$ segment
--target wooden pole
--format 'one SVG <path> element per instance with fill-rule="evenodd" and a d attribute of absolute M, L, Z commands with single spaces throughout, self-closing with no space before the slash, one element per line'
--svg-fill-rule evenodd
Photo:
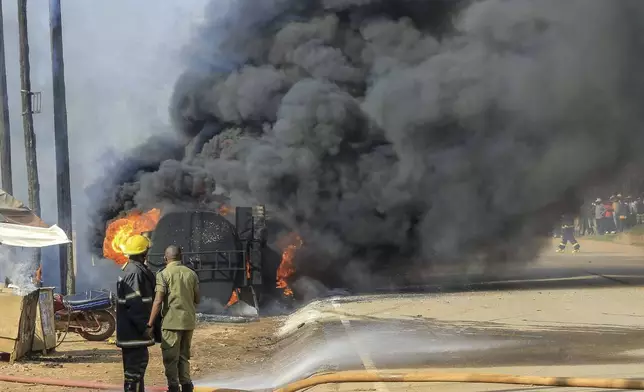
<path fill-rule="evenodd" d="M 13 194 L 12 177 L 11 143 L 10 120 L 9 115 L 6 70 L 4 40 L 4 33 L 2 5 L 2 0 L 0 0 L 0 106 L 0 167 L 2 187 L 8 193 Z"/>
<path fill-rule="evenodd" d="M 28 191 L 30 208 L 36 215 L 40 216 L 40 194 L 38 175 L 36 145 L 36 139 L 34 129 L 33 120 L 32 93 L 31 88 L 28 34 L 27 13 L 27 0 L 18 0 L 18 6 L 19 41 L 20 55 L 21 93 L 22 98 L 23 124 L 27 169 Z M 40 266 L 40 259 L 41 253 L 39 248 L 35 248 L 33 254 L 34 270 Z"/>
<path fill-rule="evenodd" d="M 49 4 L 53 87 L 54 119 L 55 146 L 56 156 L 58 223 L 70 239 L 73 233 L 72 224 L 72 211 L 70 179 L 67 116 L 63 50 L 61 4 L 59 0 L 50 0 Z M 75 294 L 74 252 L 72 244 L 59 245 L 59 254 L 61 289 L 65 294 Z"/>
<path fill-rule="evenodd" d="M 72 256 L 73 254 L 73 268 L 71 269 L 73 272 L 72 277 L 75 283 L 75 279 L 78 273 L 77 268 L 76 258 L 77 254 L 77 238 L 75 229 L 72 233 L 72 247 L 73 251 Z"/>

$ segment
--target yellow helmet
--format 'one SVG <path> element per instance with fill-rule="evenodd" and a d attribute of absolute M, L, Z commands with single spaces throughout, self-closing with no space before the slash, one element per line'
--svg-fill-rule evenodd
<path fill-rule="evenodd" d="M 129 256 L 133 255 L 137 255 L 145 253 L 150 247 L 150 240 L 146 237 L 142 235 L 135 235 L 128 238 L 125 243 L 120 246 L 122 253 Z"/>

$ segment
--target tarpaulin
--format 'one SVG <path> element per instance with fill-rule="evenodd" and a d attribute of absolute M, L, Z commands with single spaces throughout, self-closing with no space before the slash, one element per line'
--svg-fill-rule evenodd
<path fill-rule="evenodd" d="M 0 244 L 4 245 L 24 247 L 42 247 L 63 244 L 71 242 L 63 230 L 59 227 L 55 225 L 50 227 L 21 202 L 11 195 L 0 189 Z"/>
<path fill-rule="evenodd" d="M 15 224 L 5 223 L 0 223 L 0 244 L 5 245 L 24 247 L 42 247 L 63 244 L 71 242 L 63 230 L 59 227 L 55 225 L 50 227 L 33 227 Z"/>
<path fill-rule="evenodd" d="M 0 189 L 0 222 L 10 223 L 24 225 L 34 227 L 49 227 L 44 222 L 27 207 L 23 203 L 16 199 L 11 195 Z"/>

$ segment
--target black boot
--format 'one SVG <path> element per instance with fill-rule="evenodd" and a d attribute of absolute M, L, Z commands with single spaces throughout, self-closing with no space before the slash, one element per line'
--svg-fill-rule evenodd
<path fill-rule="evenodd" d="M 189 383 L 181 385 L 181 392 L 193 392 L 194 390 L 194 386 L 192 382 Z"/>
<path fill-rule="evenodd" d="M 178 385 L 169 385 L 168 388 L 167 392 L 181 392 L 180 386 Z"/>
<path fill-rule="evenodd" d="M 145 385 L 144 380 L 141 380 L 138 384 L 137 392 L 145 392 Z"/>
<path fill-rule="evenodd" d="M 124 392 L 138 392 L 137 389 L 137 384 L 136 382 L 126 381 L 124 383 Z"/>

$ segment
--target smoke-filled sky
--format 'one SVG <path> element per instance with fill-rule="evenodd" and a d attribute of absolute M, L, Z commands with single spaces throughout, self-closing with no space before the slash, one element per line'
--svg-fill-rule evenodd
<path fill-rule="evenodd" d="M 175 80 L 185 67 L 183 49 L 195 32 L 195 26 L 200 23 L 207 0 L 135 0 L 62 0 L 64 46 L 74 223 L 79 236 L 78 261 L 81 276 L 78 281 L 79 288 L 100 286 L 105 283 L 100 277 L 113 268 L 109 263 L 101 273 L 91 266 L 90 255 L 83 236 L 87 233 L 88 202 L 83 189 L 104 174 L 110 159 L 145 141 L 150 135 L 171 133 L 168 116 L 168 107 Z M 53 144 L 53 121 L 48 0 L 28 0 L 28 12 L 32 89 L 42 92 L 42 113 L 34 115 L 41 189 L 42 216 L 50 223 L 56 223 L 55 160 Z M 16 1 L 4 1 L 3 5 L 12 138 L 14 192 L 17 197 L 28 202 L 20 98 L 17 8 Z M 45 250 L 44 269 L 46 284 L 58 284 L 57 250 L 53 247 Z M 223 10 L 226 2 L 220 2 Z"/>
<path fill-rule="evenodd" d="M 644 3 L 640 0 L 485 0 L 468 2 L 427 0 L 236 0 L 224 17 L 217 1 L 208 7 L 202 27 L 185 52 L 185 71 L 176 83 L 171 108 L 174 127 L 182 142 L 169 147 L 188 147 L 183 154 L 171 148 L 158 148 L 158 139 L 131 154 L 145 157 L 146 174 L 133 176 L 136 163 L 115 180 L 122 185 L 104 203 L 98 228 L 117 212 L 134 206 L 144 208 L 172 205 L 208 205 L 216 183 L 246 201 L 266 203 L 275 216 L 303 236 L 306 247 L 297 260 L 299 273 L 319 278 L 331 270 L 358 285 L 382 284 L 365 273 L 390 265 L 432 267 L 492 266 L 531 259 L 541 246 L 539 235 L 545 234 L 563 212 L 577 208 L 577 196 L 612 170 L 641 153 L 644 94 L 641 55 L 644 44 Z"/>

